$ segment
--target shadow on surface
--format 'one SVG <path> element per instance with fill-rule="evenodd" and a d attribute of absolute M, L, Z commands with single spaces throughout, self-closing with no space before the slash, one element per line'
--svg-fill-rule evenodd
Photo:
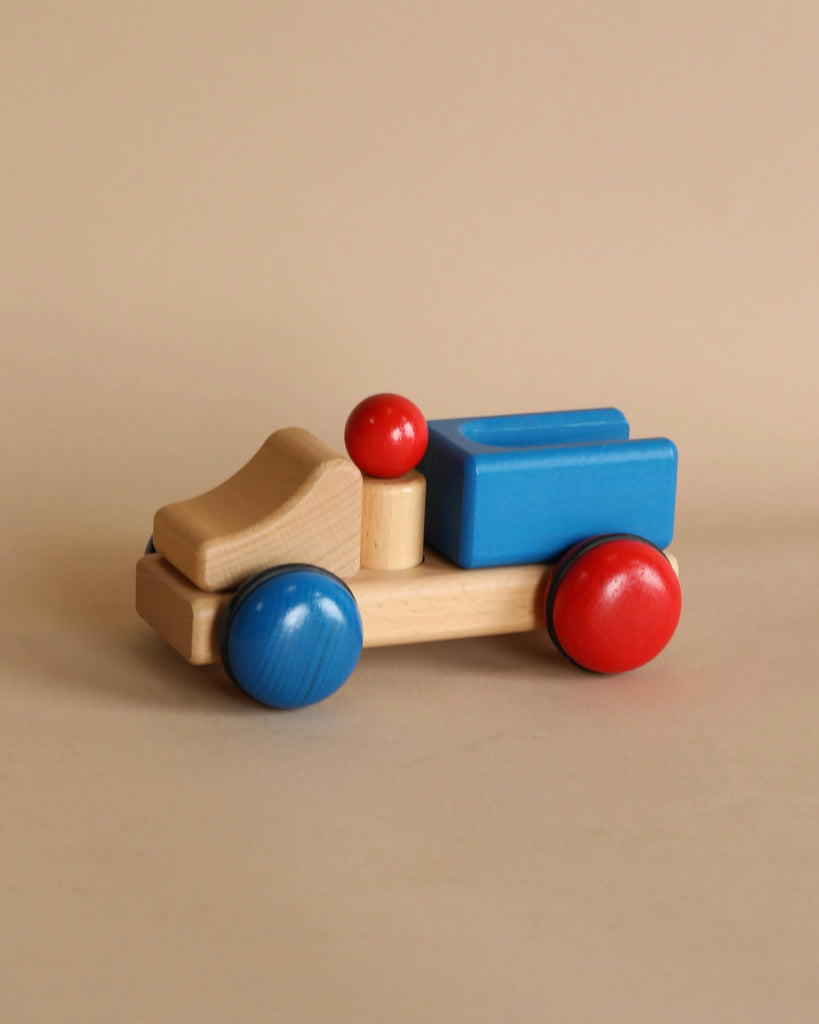
<path fill-rule="evenodd" d="M 29 559 L 25 585 L 11 627 L 7 661 L 12 672 L 28 686 L 77 697 L 110 698 L 169 708 L 211 710 L 248 708 L 248 700 L 234 688 L 220 666 L 193 667 L 156 635 L 136 614 L 133 597 L 135 564 L 142 552 L 140 546 L 113 542 L 103 545 L 63 541 L 43 546 Z"/>
<path fill-rule="evenodd" d="M 667 703 L 670 694 L 681 696 L 679 673 L 674 668 L 673 654 L 664 652 L 654 661 L 635 671 L 616 675 L 602 675 L 581 670 L 564 659 L 552 645 L 545 630 L 533 632 L 437 642 L 393 648 L 380 648 L 364 651 L 358 672 L 373 687 L 409 679 L 414 687 L 431 689 L 440 685 L 443 677 L 447 686 L 462 687 L 472 693 L 489 694 L 501 690 L 524 697 L 535 691 L 548 692 L 550 700 L 602 704 L 612 701 L 629 704 Z"/>

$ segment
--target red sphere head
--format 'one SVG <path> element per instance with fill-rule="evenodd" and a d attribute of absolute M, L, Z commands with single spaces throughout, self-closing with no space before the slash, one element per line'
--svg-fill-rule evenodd
<path fill-rule="evenodd" d="M 362 472 L 370 476 L 385 478 L 399 477 L 414 469 L 424 455 L 428 440 L 428 430 L 425 418 L 418 407 L 407 398 L 391 393 L 381 393 L 366 398 L 355 407 L 348 418 L 345 429 L 345 445 L 350 458 Z"/>
<path fill-rule="evenodd" d="M 659 549 L 643 539 L 627 535 L 610 535 L 592 539 L 575 546 L 559 561 L 546 592 L 544 612 L 547 628 L 558 649 L 575 664 L 597 673 L 619 673 L 637 668 L 654 658 L 666 645 L 675 631 L 681 612 L 681 593 L 678 579 L 669 561 Z"/>

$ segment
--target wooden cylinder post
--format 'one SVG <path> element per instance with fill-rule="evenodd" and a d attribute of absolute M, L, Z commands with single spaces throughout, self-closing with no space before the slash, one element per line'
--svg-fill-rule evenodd
<path fill-rule="evenodd" d="M 361 567 L 382 570 L 405 569 L 421 564 L 423 558 L 424 526 L 426 483 L 424 476 L 415 470 L 403 476 L 389 479 L 364 476 L 362 515 Z"/>

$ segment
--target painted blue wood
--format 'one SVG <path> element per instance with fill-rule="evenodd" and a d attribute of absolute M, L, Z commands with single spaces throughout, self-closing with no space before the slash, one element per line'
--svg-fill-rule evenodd
<path fill-rule="evenodd" d="M 629 440 L 629 425 L 623 414 L 614 408 L 509 416 L 429 421 L 429 446 L 419 468 L 427 479 L 426 543 L 464 568 L 551 561 L 576 542 L 603 533 L 626 533 L 638 535 L 665 549 L 671 541 L 674 527 L 678 449 L 667 439 Z"/>
<path fill-rule="evenodd" d="M 361 617 L 352 594 L 343 582 L 328 572 L 313 566 L 279 566 L 253 577 L 239 588 L 224 613 L 220 627 L 220 648 L 223 664 L 237 686 L 261 703 L 275 708 L 296 708 L 315 703 L 331 695 L 346 681 L 358 662 L 363 640 Z"/>

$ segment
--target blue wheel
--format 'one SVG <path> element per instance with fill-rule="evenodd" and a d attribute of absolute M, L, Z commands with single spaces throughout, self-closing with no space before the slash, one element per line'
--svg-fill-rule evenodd
<path fill-rule="evenodd" d="M 327 571 L 307 565 L 288 565 L 270 569 L 249 579 L 233 595 L 222 617 L 219 636 L 220 654 L 227 673 L 238 687 L 257 701 L 271 707 L 289 709 L 310 705 L 329 697 L 346 681 L 358 662 L 363 640 L 361 617 L 353 595 L 342 581 Z"/>

